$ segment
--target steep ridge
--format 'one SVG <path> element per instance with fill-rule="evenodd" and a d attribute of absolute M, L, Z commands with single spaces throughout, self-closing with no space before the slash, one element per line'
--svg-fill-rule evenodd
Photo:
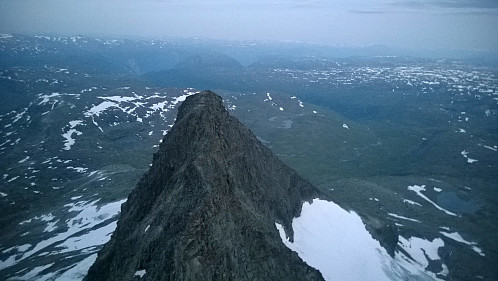
<path fill-rule="evenodd" d="M 219 96 L 209 91 L 203 91 L 186 99 L 179 109 L 176 122 L 153 158 L 153 163 L 149 171 L 144 175 L 123 206 L 116 230 L 111 239 L 100 252 L 96 261 L 89 271 L 86 280 L 216 280 L 324 280 L 319 272 L 305 263 L 283 243 L 274 223 L 282 225 L 289 239 L 293 242 L 292 219 L 300 215 L 303 202 L 322 196 L 320 192 L 277 159 L 250 131 L 226 111 Z"/>

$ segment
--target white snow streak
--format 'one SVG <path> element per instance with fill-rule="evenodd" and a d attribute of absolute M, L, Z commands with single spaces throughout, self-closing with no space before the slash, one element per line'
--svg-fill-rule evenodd
<path fill-rule="evenodd" d="M 435 206 L 438 209 L 444 212 L 449 215 L 456 216 L 457 216 L 456 214 L 445 209 L 441 207 L 431 200 L 421 192 L 424 191 L 425 191 L 425 185 L 420 185 L 422 186 L 416 185 L 412 185 L 414 186 L 408 186 L 408 190 L 414 191 L 416 194 L 424 199 L 428 202 Z"/>
<path fill-rule="evenodd" d="M 420 223 L 420 221 L 419 220 L 406 217 L 402 216 L 392 213 L 388 213 L 388 215 L 396 218 L 407 220 Z"/>
<path fill-rule="evenodd" d="M 475 242 L 471 242 L 466 240 L 457 232 L 450 233 L 448 232 L 441 231 L 439 232 L 448 238 L 449 238 L 455 241 L 472 246 L 471 248 L 480 255 L 483 256 L 485 256 L 481 249 L 476 246 L 474 246 L 478 244 Z"/>

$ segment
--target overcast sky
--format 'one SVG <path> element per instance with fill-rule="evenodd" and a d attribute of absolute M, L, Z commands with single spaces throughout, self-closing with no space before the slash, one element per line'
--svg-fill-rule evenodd
<path fill-rule="evenodd" d="M 246 40 L 273 40 L 313 42 L 336 46 L 361 46 L 373 44 L 380 44 L 395 47 L 405 47 L 431 49 L 460 49 L 498 51 L 498 0 L 336 0 L 330 1 L 310 0 L 306 1 L 288 0 L 223 0 L 219 1 L 211 0 L 64 0 L 0 0 L 0 32 L 4 33 L 108 35 L 206 37 L 210 38 Z"/>

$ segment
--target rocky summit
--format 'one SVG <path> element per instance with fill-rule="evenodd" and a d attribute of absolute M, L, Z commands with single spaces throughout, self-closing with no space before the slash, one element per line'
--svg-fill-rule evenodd
<path fill-rule="evenodd" d="M 85 280 L 323 280 L 320 272 L 304 263 L 297 254 L 285 246 L 274 223 L 282 224 L 291 242 L 293 240 L 292 219 L 300 214 L 303 202 L 322 196 L 318 190 L 285 165 L 241 123 L 227 112 L 220 96 L 210 91 L 203 91 L 187 98 L 180 107 L 175 125 L 164 138 L 149 170 L 141 179 L 122 207 L 121 215 L 111 239 L 99 253 Z"/>

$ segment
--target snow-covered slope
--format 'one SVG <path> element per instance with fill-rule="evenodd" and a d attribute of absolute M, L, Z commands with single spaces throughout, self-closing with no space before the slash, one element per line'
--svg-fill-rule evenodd
<path fill-rule="evenodd" d="M 445 244 L 440 238 L 429 241 L 419 238 L 413 237 L 409 240 L 404 240 L 400 242 L 406 252 L 396 251 L 394 258 L 390 256 L 377 240 L 373 239 L 365 227 L 360 217 L 354 212 L 348 212 L 332 202 L 318 199 L 314 199 L 311 203 L 303 203 L 301 215 L 293 220 L 292 225 L 294 233 L 293 242 L 287 237 L 282 225 L 275 223 L 284 244 L 299 255 L 306 263 L 320 271 L 327 281 L 338 280 L 350 281 L 367 280 L 440 280 L 434 273 L 424 271 L 431 261 L 439 261 L 438 249 Z M 446 265 L 440 264 L 443 276 Z"/>

